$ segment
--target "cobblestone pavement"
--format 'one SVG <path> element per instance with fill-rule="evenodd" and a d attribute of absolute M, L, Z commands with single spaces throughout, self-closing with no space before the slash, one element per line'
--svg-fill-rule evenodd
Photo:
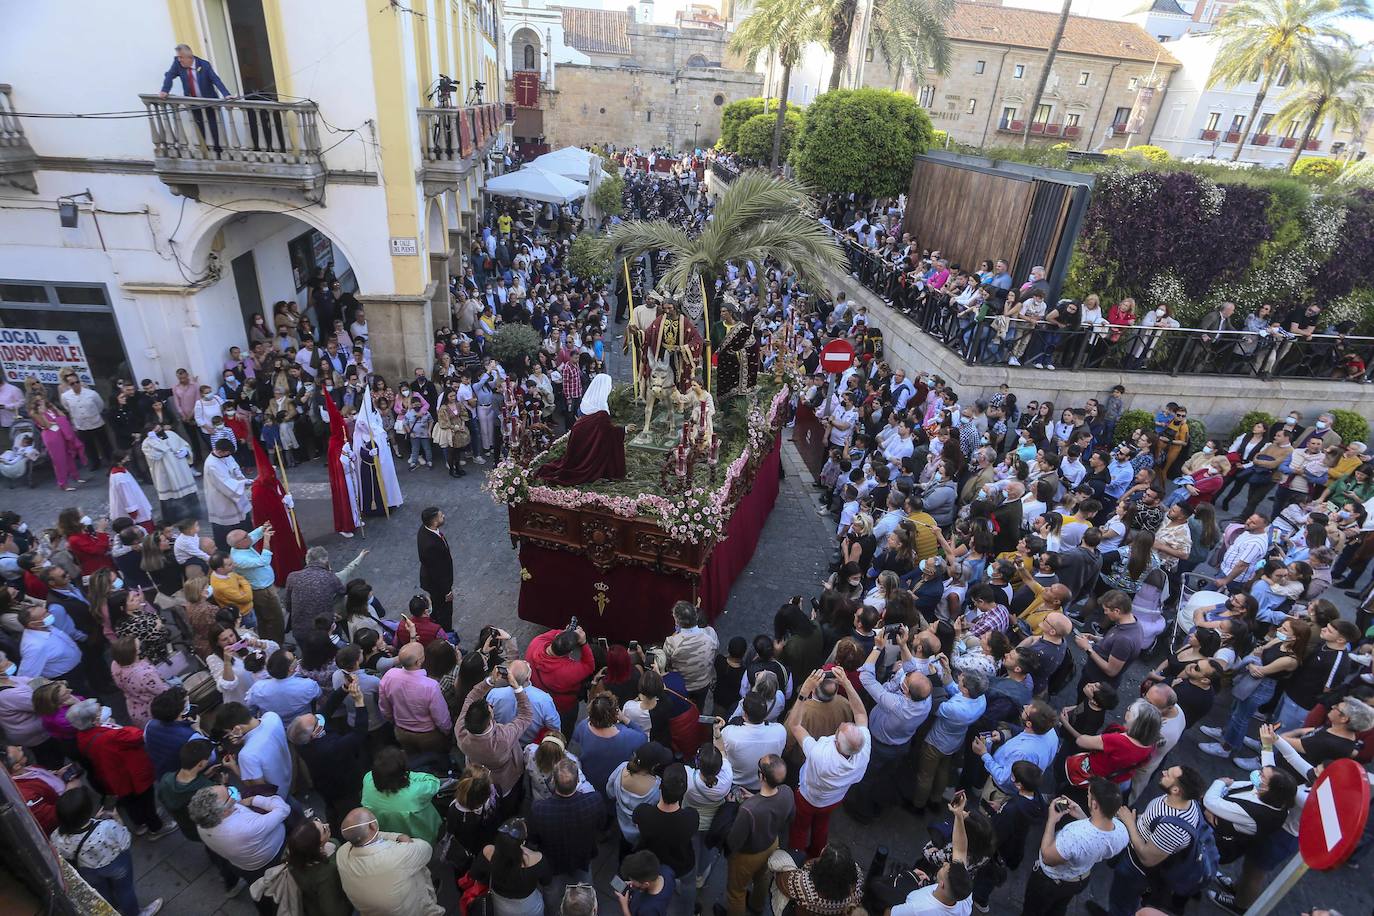
<path fill-rule="evenodd" d="M 289 471 L 300 523 L 309 544 L 328 546 L 337 569 L 363 548 L 370 552 L 357 573 L 374 584 L 377 594 L 394 617 L 418 588 L 414 538 L 421 508 L 433 504 L 445 509 L 459 576 L 455 616 L 460 635 L 470 644 L 483 622 L 500 622 L 525 642 L 540 629 L 515 617 L 519 566 L 507 535 L 506 511 L 480 490 L 484 467 L 468 464 L 468 477 L 452 481 L 441 469 L 398 470 L 406 503 L 389 518 L 370 521 L 368 537 L 346 540 L 333 533 L 327 478 L 318 462 Z M 754 558 L 734 586 L 726 610 L 716 623 L 722 639 L 770 631 L 773 612 L 793 594 L 814 595 L 827 570 L 834 524 L 815 515 L 814 490 L 796 452 L 784 442 L 785 479 Z M 136 840 L 134 848 L 141 898 L 165 897 L 170 914 L 248 914 L 252 909 L 246 894 L 226 902 L 218 877 L 201 850 L 175 833 L 156 843 Z M 912 861 L 927 839 L 921 822 L 894 804 L 878 822 L 861 828 L 838 811 L 832 823 L 832 837 L 847 843 L 865 866 L 879 842 L 888 846 L 896 860 Z M 1309 873 L 1274 912 L 1295 914 L 1314 906 L 1337 907 L 1347 914 L 1369 912 L 1374 895 L 1355 869 L 1346 868 L 1332 874 Z M 104 510 L 106 501 L 103 473 L 74 493 L 62 493 L 47 479 L 36 489 L 0 490 L 0 505 L 22 513 L 35 526 L 51 520 L 64 506 L 77 505 L 94 515 Z M 1169 759 L 1195 766 L 1208 776 L 1245 775 L 1197 752 L 1193 729 Z M 1017 874 L 994 898 L 993 913 L 1019 913 L 1023 877 Z M 724 868 L 714 868 L 704 899 L 723 900 Z M 1096 870 L 1091 898 L 1105 902 L 1111 875 L 1106 869 Z M 603 855 L 595 871 L 603 893 L 615 864 L 611 855 Z M 1145 667 L 1137 665 L 1123 686 L 1123 697 L 1133 696 Z M 1353 619 L 1353 603 L 1335 588 L 1327 594 Z M 1218 912 L 1207 902 L 1194 902 L 1188 912 Z M 616 913 L 614 899 L 602 900 L 603 912 Z M 1219 722 L 1227 711 L 1221 703 L 1210 721 Z M 1084 893 L 1070 913 L 1083 914 Z"/>

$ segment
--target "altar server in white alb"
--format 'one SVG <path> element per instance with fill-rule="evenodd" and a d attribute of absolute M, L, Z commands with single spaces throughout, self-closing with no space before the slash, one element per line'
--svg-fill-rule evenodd
<path fill-rule="evenodd" d="M 203 471 L 204 475 L 208 516 L 212 524 L 214 542 L 220 550 L 228 551 L 227 534 L 234 528 L 253 529 L 249 516 L 251 507 L 250 484 L 233 456 L 234 443 L 228 437 L 213 440 L 211 455 L 206 458 Z"/>

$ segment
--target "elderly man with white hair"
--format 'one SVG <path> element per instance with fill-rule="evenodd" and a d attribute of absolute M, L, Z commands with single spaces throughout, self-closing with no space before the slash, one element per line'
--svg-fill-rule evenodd
<path fill-rule="evenodd" d="M 246 799 L 235 798 L 236 791 L 221 785 L 202 788 L 192 796 L 187 812 L 206 848 L 225 859 L 250 884 L 263 874 L 266 869 L 280 860 L 284 850 L 286 837 L 285 821 L 290 812 L 288 802 L 276 795 L 259 795 Z"/>
<path fill-rule="evenodd" d="M 807 859 L 816 859 L 827 845 L 830 814 L 841 804 L 849 788 L 860 781 L 867 770 L 871 747 L 867 713 L 861 700 L 848 678 L 842 672 L 816 670 L 803 683 L 801 695 L 809 698 L 824 679 L 837 681 L 848 703 L 854 721 L 841 723 L 833 736 L 812 737 L 800 723 L 792 723 L 789 732 L 800 746 L 805 758 L 800 771 L 795 813 L 789 837 L 789 848 L 806 850 Z"/>
<path fill-rule="evenodd" d="M 305 636 L 313 631 L 315 618 L 322 614 L 332 616 L 336 600 L 344 594 L 346 584 L 369 551 L 364 549 L 338 573 L 334 572 L 331 567 L 328 551 L 323 547 L 316 546 L 307 549 L 304 568 L 290 573 L 284 583 L 284 607 L 292 635 L 299 646 Z"/>
<path fill-rule="evenodd" d="M 401 834 L 381 832 L 375 815 L 368 808 L 353 809 L 344 819 L 340 836 L 347 841 L 336 853 L 336 864 L 342 889 L 362 916 L 393 916 L 398 913 L 410 916 L 443 916 L 445 909 L 437 903 L 434 886 L 428 870 L 432 849 L 430 843 Z"/>
<path fill-rule="evenodd" d="M 252 592 L 253 611 L 256 616 L 258 632 L 265 638 L 280 642 L 285 639 L 285 620 L 282 606 L 275 587 L 275 572 L 271 566 L 272 552 L 270 548 L 274 530 L 269 522 L 251 531 L 235 528 L 226 535 L 235 570 L 248 581 Z M 260 540 L 262 545 L 260 550 L 253 548 Z"/>

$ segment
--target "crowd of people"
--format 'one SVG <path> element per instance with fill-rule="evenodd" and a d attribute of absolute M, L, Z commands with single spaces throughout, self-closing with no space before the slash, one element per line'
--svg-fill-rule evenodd
<path fill-rule="evenodd" d="M 202 848 L 232 894 L 248 886 L 261 911 L 331 916 L 489 911 L 501 916 L 593 916 L 601 892 L 629 916 L 763 912 L 840 916 L 862 910 L 912 916 L 992 911 L 1004 889 L 1021 888 L 1024 914 L 1065 914 L 1099 868 L 1111 871 L 1109 894 L 1084 903 L 1094 913 L 1180 912 L 1196 897 L 1242 913 L 1296 848 L 1296 828 L 1313 779 L 1337 760 L 1374 760 L 1374 584 L 1359 587 L 1374 548 L 1374 472 L 1361 442 L 1342 442 L 1325 413 L 1308 424 L 1298 413 L 1192 447 L 1186 406 L 1166 404 L 1147 428 L 1120 430 L 1124 387 L 1074 407 L 1024 399 L 1007 388 L 970 398 L 931 374 L 886 365 L 859 307 L 804 295 L 788 273 L 769 266 L 734 269 L 724 281 L 747 310 L 799 328 L 796 358 L 810 380 L 797 399 L 823 424 L 830 451 L 817 483 L 817 513 L 835 522 L 833 570 L 814 597 L 782 600 L 768 629 L 723 639 L 691 603 L 672 606 L 673 630 L 658 646 L 588 638 L 576 620 L 520 644 L 489 608 L 477 639 L 464 647 L 453 632 L 453 563 L 439 507 L 420 512 L 420 593 L 389 613 L 357 571 L 362 554 L 337 570 L 321 546 L 283 577 L 272 563 L 287 526 L 214 515 L 204 538 L 187 503 L 199 486 L 166 498 L 150 455 L 160 514 L 113 482 L 112 520 L 64 510 L 51 528 L 0 513 L 0 711 L 9 773 L 56 850 L 125 916 L 157 912 L 135 882 L 130 846 L 178 832 Z M 274 425 L 293 461 L 315 455 L 329 435 L 315 424 L 371 388 L 399 449 L 427 464 L 410 411 L 453 409 L 448 469 L 500 455 L 502 427 L 478 390 L 508 392 L 481 354 L 496 321 L 529 321 L 546 343 L 520 394 L 551 388 L 536 410 L 550 424 L 569 421 L 589 373 L 605 368 L 614 318 L 610 290 L 583 285 L 561 268 L 575 213 L 498 209 L 455 286 L 455 322 L 436 343 L 436 365 L 390 390 L 367 371 L 366 333 L 327 337 L 308 383 L 334 410 L 297 412 L 293 439 L 258 397 L 257 340 L 252 377 L 226 369 L 220 423 L 241 439 L 159 421 L 144 427 L 188 469 L 197 441 L 221 460 Z M 710 218 L 709 198 L 674 175 L 628 173 L 629 212 L 691 224 Z M 830 833 L 835 817 L 864 825 L 889 816 L 929 836 L 915 861 L 871 860 Z M 815 374 L 816 350 L 833 335 L 859 340 L 867 357 L 835 379 Z M 1358 597 L 1358 620 L 1347 620 L 1322 593 L 1335 585 Z M 1185 740 L 1216 761 L 1206 772 L 1177 760 Z M 38 413 L 67 416 L 51 404 L 84 399 L 79 378 Z M 79 460 L 86 420 L 58 433 Z M 139 473 L 122 449 L 110 478 Z M 300 379 L 308 336 L 285 371 Z M 1240 516 L 1220 518 L 1240 495 Z"/>

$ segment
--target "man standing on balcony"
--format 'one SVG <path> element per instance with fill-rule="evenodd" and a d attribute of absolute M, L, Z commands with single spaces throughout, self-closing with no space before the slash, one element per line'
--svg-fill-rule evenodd
<path fill-rule="evenodd" d="M 175 59 L 164 75 L 160 96 L 167 99 L 174 79 L 181 79 L 182 95 L 188 98 L 215 99 L 220 98 L 231 99 L 233 96 L 208 61 L 194 56 L 190 47 L 184 43 L 175 47 Z M 208 124 L 213 149 L 217 154 L 221 151 L 219 135 L 219 124 L 217 113 L 211 108 Z M 203 139 L 207 125 L 204 111 L 198 106 L 192 109 L 192 115 Z"/>

